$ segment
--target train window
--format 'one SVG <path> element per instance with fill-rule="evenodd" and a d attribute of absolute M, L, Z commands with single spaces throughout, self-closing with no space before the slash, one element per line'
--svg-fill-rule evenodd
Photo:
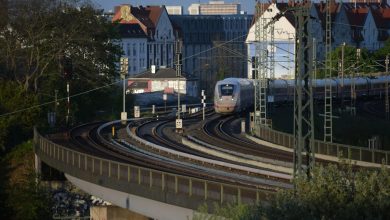
<path fill-rule="evenodd" d="M 231 96 L 233 94 L 234 88 L 235 86 L 231 84 L 224 84 L 226 85 L 221 85 L 220 87 L 221 95 L 224 96 Z"/>

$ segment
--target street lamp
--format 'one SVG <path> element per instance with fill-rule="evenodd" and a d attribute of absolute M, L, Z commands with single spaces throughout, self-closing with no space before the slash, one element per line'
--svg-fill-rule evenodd
<path fill-rule="evenodd" d="M 126 80 L 126 76 L 128 72 L 128 58 L 126 57 L 121 57 L 120 60 L 120 71 L 121 77 L 123 80 L 123 110 L 121 113 L 121 121 L 123 125 L 125 125 L 127 121 L 127 114 L 125 106 L 125 95 Z"/>

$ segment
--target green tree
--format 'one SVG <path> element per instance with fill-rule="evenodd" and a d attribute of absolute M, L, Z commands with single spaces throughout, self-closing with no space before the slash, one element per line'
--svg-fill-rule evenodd
<path fill-rule="evenodd" d="M 112 24 L 109 20 L 101 15 L 102 11 L 94 8 L 88 1 L 80 0 L 63 1 L 57 0 L 15 0 L 4 10 L 0 10 L 0 17 L 7 17 L 7 25 L 0 25 L 0 65 L 0 80 L 6 84 L 10 82 L 19 89 L 23 96 L 29 97 L 40 103 L 50 102 L 54 100 L 54 90 L 59 90 L 58 98 L 66 98 L 66 81 L 63 76 L 64 60 L 70 60 L 72 65 L 69 67 L 74 76 L 69 77 L 70 85 L 70 94 L 79 93 L 112 83 L 116 76 L 116 68 L 115 63 L 122 52 L 117 42 L 119 36 L 116 24 Z M 111 90 L 106 89 L 72 100 L 71 107 L 76 118 L 83 118 L 87 115 L 86 121 L 94 116 L 93 109 L 101 107 L 110 97 Z M 41 108 L 41 121 L 46 121 L 46 111 L 53 111 L 54 104 Z M 27 105 L 15 105 L 14 108 L 0 108 L 0 114 L 18 110 Z M 64 117 L 66 103 L 62 101 L 58 113 Z M 12 93 L 7 94 L 2 93 L 3 97 L 12 96 Z M 7 133 L 2 129 L 1 133 Z M 5 129 L 8 126 L 1 126 Z"/>
<path fill-rule="evenodd" d="M 219 219 L 215 216 L 222 216 L 229 219 L 310 219 L 352 219 L 390 219 L 390 170 L 386 167 L 371 170 L 363 169 L 358 170 L 351 165 L 329 165 L 316 167 L 313 172 L 313 178 L 309 180 L 303 177 L 298 178 L 294 181 L 295 189 L 278 191 L 268 204 L 257 207 L 253 207 L 242 205 L 229 205 L 215 208 L 216 211 L 211 216 L 207 214 L 208 209 L 203 206 L 199 209 L 201 214 L 197 214 L 197 219 Z"/>
<path fill-rule="evenodd" d="M 2 192 L 5 193 L 5 197 L 2 197 L 0 211 L 2 219 L 51 219 L 51 201 L 49 192 L 36 181 L 36 177 L 37 177 L 33 168 L 34 160 L 33 150 L 31 140 L 15 147 L 6 157 L 1 160 L 2 169 L 7 171 L 0 174 L 4 187 Z"/>
<path fill-rule="evenodd" d="M 364 74 L 376 72 L 379 68 L 375 62 L 374 58 L 370 52 L 366 49 L 362 48 L 360 53 L 360 57 L 361 58 L 357 59 L 357 48 L 349 45 L 345 45 L 344 48 L 344 75 L 350 75 L 354 73 L 357 63 L 359 68 L 357 70 L 359 74 L 363 73 Z M 340 71 L 339 66 L 342 59 L 342 46 L 340 46 L 331 51 L 332 67 L 332 77 L 337 77 Z M 319 70 L 316 78 L 324 78 L 325 74 L 325 61 L 322 62 L 324 63 L 319 66 Z"/>
<path fill-rule="evenodd" d="M 0 147 L 3 151 L 10 147 L 22 142 L 30 136 L 32 132 L 32 126 L 38 122 L 40 111 L 37 107 L 23 112 L 17 112 L 14 114 L 6 115 L 0 118 Z M 38 100 L 36 96 L 30 93 L 26 93 L 21 86 L 16 83 L 12 81 L 6 81 L 0 80 L 0 114 L 5 113 L 13 112 L 19 109 L 27 108 L 38 104 Z"/>

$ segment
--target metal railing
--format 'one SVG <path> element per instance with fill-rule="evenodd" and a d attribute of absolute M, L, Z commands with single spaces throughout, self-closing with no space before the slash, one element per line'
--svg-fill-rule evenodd
<path fill-rule="evenodd" d="M 318 140 L 314 140 L 314 150 L 315 154 L 321 154 L 341 158 L 372 163 L 380 164 L 389 165 L 389 160 L 390 153 L 389 151 L 370 149 L 359 147 L 335 143 L 328 143 Z M 269 128 L 262 127 L 254 130 L 254 135 L 266 141 L 289 148 L 294 148 L 294 136 L 290 134 L 274 130 Z"/>
<path fill-rule="evenodd" d="M 238 186 L 233 184 L 227 184 L 160 171 L 106 159 L 87 154 L 56 144 L 40 135 L 35 129 L 34 134 L 35 152 L 43 162 L 60 171 L 84 180 L 101 186 L 169 204 L 196 210 L 203 204 L 208 204 L 208 207 L 213 207 L 213 203 L 217 202 L 221 204 L 226 203 L 233 203 L 256 204 L 267 201 L 272 192 L 266 191 L 262 189 Z"/>

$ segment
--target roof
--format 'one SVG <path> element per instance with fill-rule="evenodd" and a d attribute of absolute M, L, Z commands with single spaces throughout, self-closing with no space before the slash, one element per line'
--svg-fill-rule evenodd
<path fill-rule="evenodd" d="M 139 81 L 135 81 L 128 87 L 131 89 L 141 89 L 148 88 L 148 82 Z"/>
<path fill-rule="evenodd" d="M 291 25 L 295 27 L 295 18 L 294 11 L 291 10 L 287 11 L 286 11 L 288 7 L 293 7 L 293 3 L 294 4 L 292 1 L 284 2 L 276 2 L 272 1 L 273 4 L 274 2 L 281 13 L 282 12 L 284 17 L 286 18 Z M 253 17 L 252 24 L 251 24 L 252 26 L 256 24 L 255 23 L 262 14 L 260 15 L 255 13 L 255 14 Z M 264 10 L 267 10 L 271 3 L 263 3 L 259 3 L 256 5 L 261 6 L 261 5 L 262 4 L 264 5 Z M 299 3 L 294 3 L 297 4 Z"/>
<path fill-rule="evenodd" d="M 259 18 L 260 17 L 263 15 L 259 13 L 255 13 L 257 12 L 255 11 L 252 21 L 251 26 L 255 25 L 256 22 Z M 264 6 L 264 10 L 267 10 L 268 8 L 271 4 L 272 3 L 257 3 L 256 6 L 255 10 L 258 10 L 259 7 L 259 10 L 262 4 Z"/>
<path fill-rule="evenodd" d="M 357 42 L 363 41 L 364 39 L 361 30 L 362 30 L 366 20 L 368 14 L 370 10 L 366 3 L 361 3 L 354 4 L 350 3 L 345 3 L 341 5 L 344 8 L 350 27 L 352 31 L 352 39 Z"/>
<path fill-rule="evenodd" d="M 295 17 L 293 11 L 288 11 L 284 13 L 284 16 L 294 28 L 295 26 Z M 287 7 L 291 6 L 291 3 L 277 3 L 276 6 L 280 11 L 284 11 L 288 8 Z"/>
<path fill-rule="evenodd" d="M 349 4 L 343 4 L 344 10 L 345 8 L 346 13 L 349 23 L 352 27 L 363 27 L 369 11 L 369 8 L 365 7 L 359 7 L 355 8 Z"/>
<path fill-rule="evenodd" d="M 323 30 L 327 29 L 326 28 L 326 4 L 325 2 L 322 2 L 314 4 L 316 10 L 322 25 L 321 25 Z M 336 17 L 340 10 L 341 6 L 341 4 L 333 1 L 332 0 L 330 6 L 331 22 L 334 22 Z"/>
<path fill-rule="evenodd" d="M 390 8 L 385 6 L 383 7 L 371 7 L 372 14 L 377 28 L 378 28 L 378 40 L 380 41 L 384 41 L 388 39 L 389 37 L 389 35 L 387 31 L 388 30 L 390 29 Z"/>
<path fill-rule="evenodd" d="M 155 74 L 151 73 L 151 71 L 149 70 L 146 71 L 134 77 L 134 78 L 139 79 L 145 79 L 145 78 L 149 79 L 153 78 L 156 79 L 173 78 L 177 78 L 176 75 L 176 70 L 172 68 L 161 68 L 157 69 Z M 183 72 L 182 75 L 185 75 Z"/>
<path fill-rule="evenodd" d="M 122 24 L 139 24 L 142 29 L 143 29 L 144 33 L 148 36 L 154 35 L 155 30 L 158 23 L 159 19 L 165 8 L 164 6 L 145 6 L 147 7 L 140 6 L 136 7 L 126 4 L 115 7 L 115 14 L 112 21 L 118 21 Z M 128 16 L 128 19 L 124 19 L 124 17 Z"/>
<path fill-rule="evenodd" d="M 119 24 L 118 27 L 119 33 L 122 39 L 123 38 L 148 38 L 139 24 Z"/>

